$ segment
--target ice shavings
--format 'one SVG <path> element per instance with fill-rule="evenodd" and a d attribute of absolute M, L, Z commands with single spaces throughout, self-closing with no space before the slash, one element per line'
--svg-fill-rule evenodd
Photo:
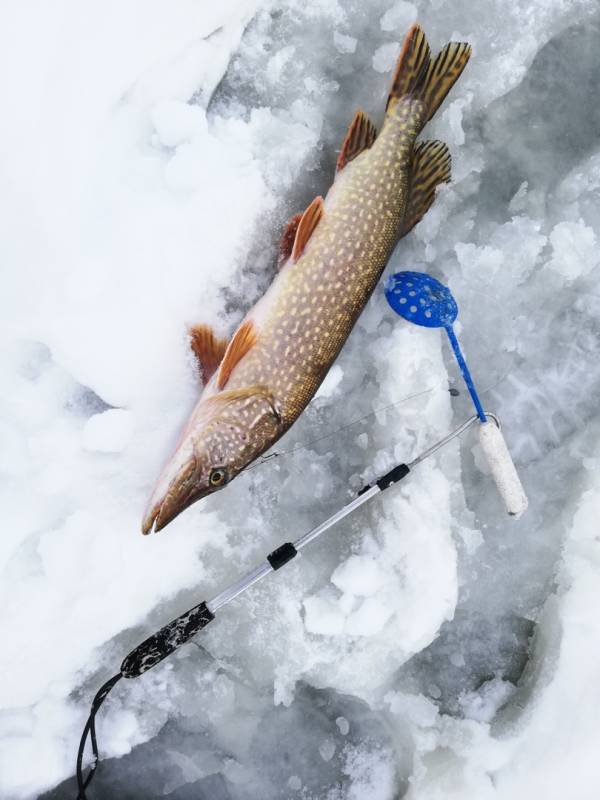
<path fill-rule="evenodd" d="M 286 219 L 328 188 L 341 141 L 355 108 L 363 107 L 380 126 L 391 70 L 406 28 L 418 15 L 435 51 L 451 37 L 472 42 L 474 59 L 424 135 L 449 142 L 454 176 L 416 231 L 401 242 L 388 269 L 421 268 L 447 280 L 460 303 L 461 339 L 486 406 L 496 411 L 533 502 L 517 527 L 507 520 L 468 434 L 334 530 L 301 557 L 226 609 L 204 634 L 140 681 L 129 681 L 107 701 L 99 726 L 104 765 L 105 796 L 188 796 L 320 800 L 491 800 L 598 796 L 598 542 L 598 321 L 600 162 L 593 90 L 599 78 L 595 4 L 580 0 L 522 5 L 487 0 L 476 6 L 437 1 L 430 9 L 392 0 L 361 2 L 320 0 L 269 7 L 231 0 L 218 4 L 81 9 L 68 2 L 50 14 L 3 11 L 0 82 L 6 121 L 0 133 L 4 265 L 0 468 L 4 535 L 0 544 L 3 696 L 0 701 L 0 795 L 17 799 L 33 797 L 71 775 L 77 743 L 92 695 L 129 649 L 157 627 L 254 566 L 270 549 L 316 525 L 397 460 L 409 460 L 473 412 L 440 335 L 398 323 L 376 290 L 317 400 L 277 449 L 288 453 L 258 466 L 155 538 L 138 533 L 143 504 L 199 389 L 186 341 L 185 324 L 202 320 L 226 335 L 272 279 L 276 243 Z M 72 783 L 53 790 L 52 800 L 74 795 Z"/>
<path fill-rule="evenodd" d="M 373 55 L 372 64 L 374 70 L 380 73 L 384 73 L 389 71 L 393 68 L 398 56 L 398 46 L 394 43 L 390 43 L 381 45 Z"/>
<path fill-rule="evenodd" d="M 341 53 L 353 53 L 356 51 L 357 41 L 355 38 L 341 33 L 335 30 L 333 36 L 334 45 L 337 51 Z"/>
<path fill-rule="evenodd" d="M 417 7 L 411 3 L 402 0 L 398 0 L 380 19 L 380 26 L 383 31 L 396 32 L 402 30 L 406 30 L 417 20 Z"/>
<path fill-rule="evenodd" d="M 547 267 L 570 281 L 587 274 L 600 264 L 600 252 L 594 231 L 580 220 L 574 222 L 564 221 L 557 224 L 550 234 L 550 241 L 552 248 L 552 256 L 548 262 Z"/>

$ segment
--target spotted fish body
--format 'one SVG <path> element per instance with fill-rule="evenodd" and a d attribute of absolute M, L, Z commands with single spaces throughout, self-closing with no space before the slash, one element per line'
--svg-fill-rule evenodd
<path fill-rule="evenodd" d="M 324 201 L 318 197 L 304 214 L 292 219 L 284 235 L 280 270 L 268 291 L 248 314 L 228 344 L 217 339 L 204 325 L 192 329 L 193 345 L 207 383 L 183 433 L 179 445 L 155 491 L 143 524 L 143 531 L 159 530 L 190 504 L 227 483 L 286 432 L 309 403 L 336 358 L 377 283 L 399 238 L 411 229 L 431 205 L 437 184 L 449 180 L 449 153 L 441 141 L 415 144 L 416 138 L 461 73 L 471 53 L 468 45 L 451 43 L 432 61 L 422 29 L 413 25 L 406 38 L 394 78 L 383 126 L 379 136 L 362 111 L 356 114 L 340 153 L 337 176 Z"/>
<path fill-rule="evenodd" d="M 228 389 L 242 388 L 252 382 L 269 386 L 277 402 L 282 420 L 286 428 L 294 422 L 313 396 L 341 349 L 376 285 L 397 241 L 407 202 L 410 153 L 423 116 L 423 105 L 418 101 L 398 107 L 374 144 L 343 169 L 326 198 L 322 217 L 299 261 L 285 265 L 264 298 L 264 309 L 257 309 L 258 341 L 230 379 Z"/>

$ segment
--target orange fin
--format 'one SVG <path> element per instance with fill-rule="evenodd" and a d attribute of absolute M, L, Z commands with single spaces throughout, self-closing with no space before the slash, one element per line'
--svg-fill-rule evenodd
<path fill-rule="evenodd" d="M 431 206 L 435 198 L 436 188 L 439 184 L 450 181 L 451 175 L 451 159 L 449 151 L 445 143 L 435 140 L 419 142 L 413 152 L 409 182 L 410 187 L 403 225 L 399 237 L 406 235 L 420 220 Z"/>
<path fill-rule="evenodd" d="M 350 125 L 337 160 L 336 168 L 336 172 L 342 170 L 346 165 L 363 151 L 371 147 L 377 137 L 377 132 L 375 127 L 369 118 L 362 110 L 358 110 L 355 115 Z"/>
<path fill-rule="evenodd" d="M 287 224 L 281 239 L 279 247 L 279 252 L 277 265 L 279 270 L 287 260 L 291 257 L 294 243 L 296 236 L 298 227 L 303 215 L 299 213 L 290 218 Z"/>
<path fill-rule="evenodd" d="M 253 347 L 257 340 L 257 334 L 256 329 L 252 320 L 247 320 L 240 325 L 228 345 L 225 353 L 220 365 L 217 380 L 217 388 L 220 390 L 224 388 L 234 368 L 249 351 Z"/>
<path fill-rule="evenodd" d="M 189 327 L 190 344 L 191 348 L 197 359 L 203 382 L 207 383 L 215 372 L 223 358 L 227 347 L 227 340 L 216 337 L 211 327 L 204 324 L 199 324 Z"/>
<path fill-rule="evenodd" d="M 415 94 L 424 78 L 430 63 L 430 49 L 423 31 L 419 25 L 415 24 L 410 29 L 406 35 L 394 74 L 386 108 L 386 112 L 392 108 L 396 100 L 405 96 Z"/>
<path fill-rule="evenodd" d="M 302 254 L 309 240 L 323 215 L 324 206 L 322 196 L 317 196 L 306 209 L 299 222 L 291 255 L 292 261 L 297 261 Z"/>

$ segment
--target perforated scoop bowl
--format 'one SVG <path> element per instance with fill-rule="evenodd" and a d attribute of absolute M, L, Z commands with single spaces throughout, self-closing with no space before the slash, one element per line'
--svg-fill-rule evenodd
<path fill-rule="evenodd" d="M 416 324 L 430 328 L 451 326 L 458 314 L 458 307 L 449 289 L 434 278 L 426 274 L 408 271 L 403 271 L 391 276 L 385 283 L 385 292 L 388 302 L 394 311 L 407 320 Z"/>
<path fill-rule="evenodd" d="M 482 423 L 487 420 L 452 326 L 458 315 L 458 306 L 450 290 L 434 278 L 424 273 L 409 271 L 404 271 L 395 274 L 386 280 L 384 288 L 387 301 L 395 312 L 408 321 L 421 326 L 432 328 L 442 327 L 446 330 L 449 340 L 478 415 Z"/>

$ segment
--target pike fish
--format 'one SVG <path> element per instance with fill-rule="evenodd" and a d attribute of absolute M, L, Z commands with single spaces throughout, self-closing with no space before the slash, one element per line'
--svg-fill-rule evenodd
<path fill-rule="evenodd" d="M 421 26 L 414 25 L 406 36 L 394 74 L 380 133 L 363 111 L 356 111 L 338 156 L 335 180 L 325 198 L 316 197 L 304 212 L 293 217 L 285 228 L 279 249 L 278 272 L 270 288 L 245 317 L 229 341 L 219 339 L 208 326 L 200 324 L 190 329 L 191 345 L 198 361 L 205 386 L 171 459 L 158 482 L 142 523 L 143 533 L 160 530 L 194 502 L 224 487 L 283 435 L 303 412 L 334 362 L 373 291 L 399 239 L 410 231 L 432 205 L 437 185 L 450 181 L 450 156 L 446 145 L 439 141 L 415 141 L 428 120 L 432 118 L 466 65 L 472 51 L 467 43 L 449 43 L 433 58 Z"/>

